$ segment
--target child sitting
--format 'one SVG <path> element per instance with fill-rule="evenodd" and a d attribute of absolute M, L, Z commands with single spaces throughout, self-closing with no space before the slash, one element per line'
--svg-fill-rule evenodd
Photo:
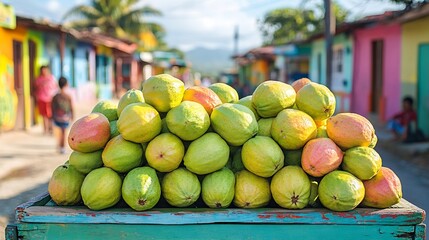
<path fill-rule="evenodd" d="M 395 139 L 405 141 L 409 138 L 411 133 L 416 131 L 417 125 L 416 123 L 417 119 L 417 115 L 413 107 L 413 98 L 408 96 L 404 97 L 402 103 L 403 111 L 393 116 L 391 120 L 389 120 L 387 125 L 388 129 L 392 131 L 395 136 Z"/>

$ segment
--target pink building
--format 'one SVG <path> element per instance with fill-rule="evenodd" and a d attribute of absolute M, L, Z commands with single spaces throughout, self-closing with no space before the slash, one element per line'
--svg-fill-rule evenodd
<path fill-rule="evenodd" d="M 351 104 L 351 111 L 365 116 L 376 115 L 381 122 L 388 120 L 391 116 L 400 110 L 401 106 L 401 83 L 400 79 L 401 57 L 401 28 L 399 24 L 374 24 L 354 30 L 354 46 L 353 48 L 354 54 L 352 99 Z"/>

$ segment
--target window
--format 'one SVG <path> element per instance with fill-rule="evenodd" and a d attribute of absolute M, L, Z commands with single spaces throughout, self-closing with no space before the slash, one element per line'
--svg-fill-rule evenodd
<path fill-rule="evenodd" d="M 342 48 L 335 50 L 336 64 L 336 71 L 340 73 L 343 72 L 343 50 Z"/>

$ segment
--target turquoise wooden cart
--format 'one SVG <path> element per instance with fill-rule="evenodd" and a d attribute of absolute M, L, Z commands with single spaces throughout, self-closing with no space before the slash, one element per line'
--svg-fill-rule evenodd
<path fill-rule="evenodd" d="M 136 212 L 129 208 L 113 208 L 101 211 L 92 211 L 84 207 L 58 207 L 51 200 L 50 196 L 46 193 L 33 199 L 28 202 L 17 207 L 16 212 L 16 223 L 8 225 L 6 229 L 6 240 L 27 239 L 104 239 L 243 239 L 346 239 L 350 240 L 377 239 L 425 239 L 424 211 L 405 200 L 390 208 L 384 209 L 359 208 L 349 212 L 333 212 L 326 209 L 318 209 L 290 210 L 278 208 L 267 208 L 247 210 L 234 208 L 224 209 L 194 208 L 159 208 L 141 212 Z"/>

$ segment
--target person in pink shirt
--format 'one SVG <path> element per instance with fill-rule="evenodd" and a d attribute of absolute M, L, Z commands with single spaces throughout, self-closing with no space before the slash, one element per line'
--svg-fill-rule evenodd
<path fill-rule="evenodd" d="M 36 78 L 35 83 L 35 95 L 37 102 L 38 109 L 43 118 L 44 134 L 52 134 L 52 123 L 51 119 L 52 117 L 51 102 L 53 97 L 58 90 L 58 86 L 54 78 L 51 74 L 48 66 L 42 66 L 40 69 L 40 75 Z"/>

